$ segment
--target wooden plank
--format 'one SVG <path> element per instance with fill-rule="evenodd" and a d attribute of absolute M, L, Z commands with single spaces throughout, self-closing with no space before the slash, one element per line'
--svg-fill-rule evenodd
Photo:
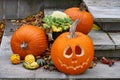
<path fill-rule="evenodd" d="M 3 11 L 4 9 L 5 18 L 8 19 L 14 19 L 18 18 L 18 0 L 4 0 L 3 6 L 4 4 L 3 8 L 4 7 Z"/>
<path fill-rule="evenodd" d="M 35 14 L 41 10 L 42 12 L 44 9 L 44 1 L 42 0 L 19 0 L 18 8 L 19 14 L 19 18 L 24 18 L 30 15 Z"/>

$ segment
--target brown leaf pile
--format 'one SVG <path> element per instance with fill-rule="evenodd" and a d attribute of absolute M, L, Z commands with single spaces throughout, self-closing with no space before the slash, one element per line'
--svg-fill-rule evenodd
<path fill-rule="evenodd" d="M 5 26 L 5 19 L 4 19 L 0 21 L 0 45 L 1 43 L 3 34 Z"/>
<path fill-rule="evenodd" d="M 27 24 L 36 26 L 40 26 L 38 27 L 42 26 L 42 19 L 44 16 L 44 12 L 40 11 L 36 14 L 35 15 L 31 15 L 23 19 L 21 19 L 11 20 L 11 22 L 15 25 L 19 26 L 23 24 Z"/>

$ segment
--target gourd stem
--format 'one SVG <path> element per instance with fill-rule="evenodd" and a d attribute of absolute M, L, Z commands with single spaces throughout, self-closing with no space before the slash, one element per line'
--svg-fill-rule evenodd
<path fill-rule="evenodd" d="M 27 49 L 28 45 L 26 42 L 23 42 L 20 46 L 21 49 Z"/>
<path fill-rule="evenodd" d="M 71 26 L 69 31 L 70 35 L 69 36 L 70 38 L 74 38 L 75 37 L 75 33 L 77 25 L 80 21 L 79 19 L 76 19 Z"/>

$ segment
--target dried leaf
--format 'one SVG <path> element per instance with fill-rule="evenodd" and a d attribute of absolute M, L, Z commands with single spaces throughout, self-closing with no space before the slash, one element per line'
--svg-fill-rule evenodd
<path fill-rule="evenodd" d="M 19 26 L 23 24 L 28 24 L 41 27 L 43 22 L 42 21 L 43 16 L 44 18 L 44 13 L 41 11 L 37 13 L 38 14 L 27 16 L 27 17 L 23 19 L 11 20 L 11 22 L 15 25 Z"/>
<path fill-rule="evenodd" d="M 109 64 L 109 60 L 104 57 L 101 58 L 103 59 L 99 60 L 104 64 Z"/>
<path fill-rule="evenodd" d="M 104 64 L 106 64 L 110 66 L 110 68 L 113 64 L 114 66 L 115 60 L 111 59 L 108 59 L 104 57 L 101 58 L 103 59 L 99 60 Z"/>
<path fill-rule="evenodd" d="M 101 29 L 98 25 L 94 24 L 93 25 L 92 29 L 95 30 L 101 30 Z"/>

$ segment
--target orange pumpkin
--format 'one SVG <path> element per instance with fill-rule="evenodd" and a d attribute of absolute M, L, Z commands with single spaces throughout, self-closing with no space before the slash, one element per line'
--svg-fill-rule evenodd
<path fill-rule="evenodd" d="M 77 31 L 81 32 L 85 34 L 88 34 L 92 28 L 93 24 L 93 19 L 92 15 L 88 12 L 82 9 L 80 9 L 77 7 L 71 7 L 73 8 L 69 8 L 64 11 L 70 18 L 74 21 L 79 18 L 80 20 L 80 22 L 77 27 L 76 30 Z"/>
<path fill-rule="evenodd" d="M 25 24 L 21 26 L 12 36 L 10 44 L 11 44 L 11 48 L 13 52 L 13 53 L 18 54 L 20 55 L 21 59 L 24 59 L 26 55 L 31 54 L 35 55 L 33 56 L 38 56 L 42 54 L 46 49 L 48 47 L 47 38 L 45 32 L 39 27 Z"/>
<path fill-rule="evenodd" d="M 70 29 L 70 32 L 66 32 L 60 35 L 54 42 L 51 49 L 51 57 L 54 64 L 58 70 L 67 74 L 78 74 L 82 73 L 88 68 L 89 68 L 90 65 L 93 59 L 94 55 L 94 47 L 91 39 L 86 35 L 80 32 L 75 32 L 75 29 L 72 28 L 75 27 L 78 21 L 79 20 L 75 21 L 75 24 L 74 22 Z"/>

